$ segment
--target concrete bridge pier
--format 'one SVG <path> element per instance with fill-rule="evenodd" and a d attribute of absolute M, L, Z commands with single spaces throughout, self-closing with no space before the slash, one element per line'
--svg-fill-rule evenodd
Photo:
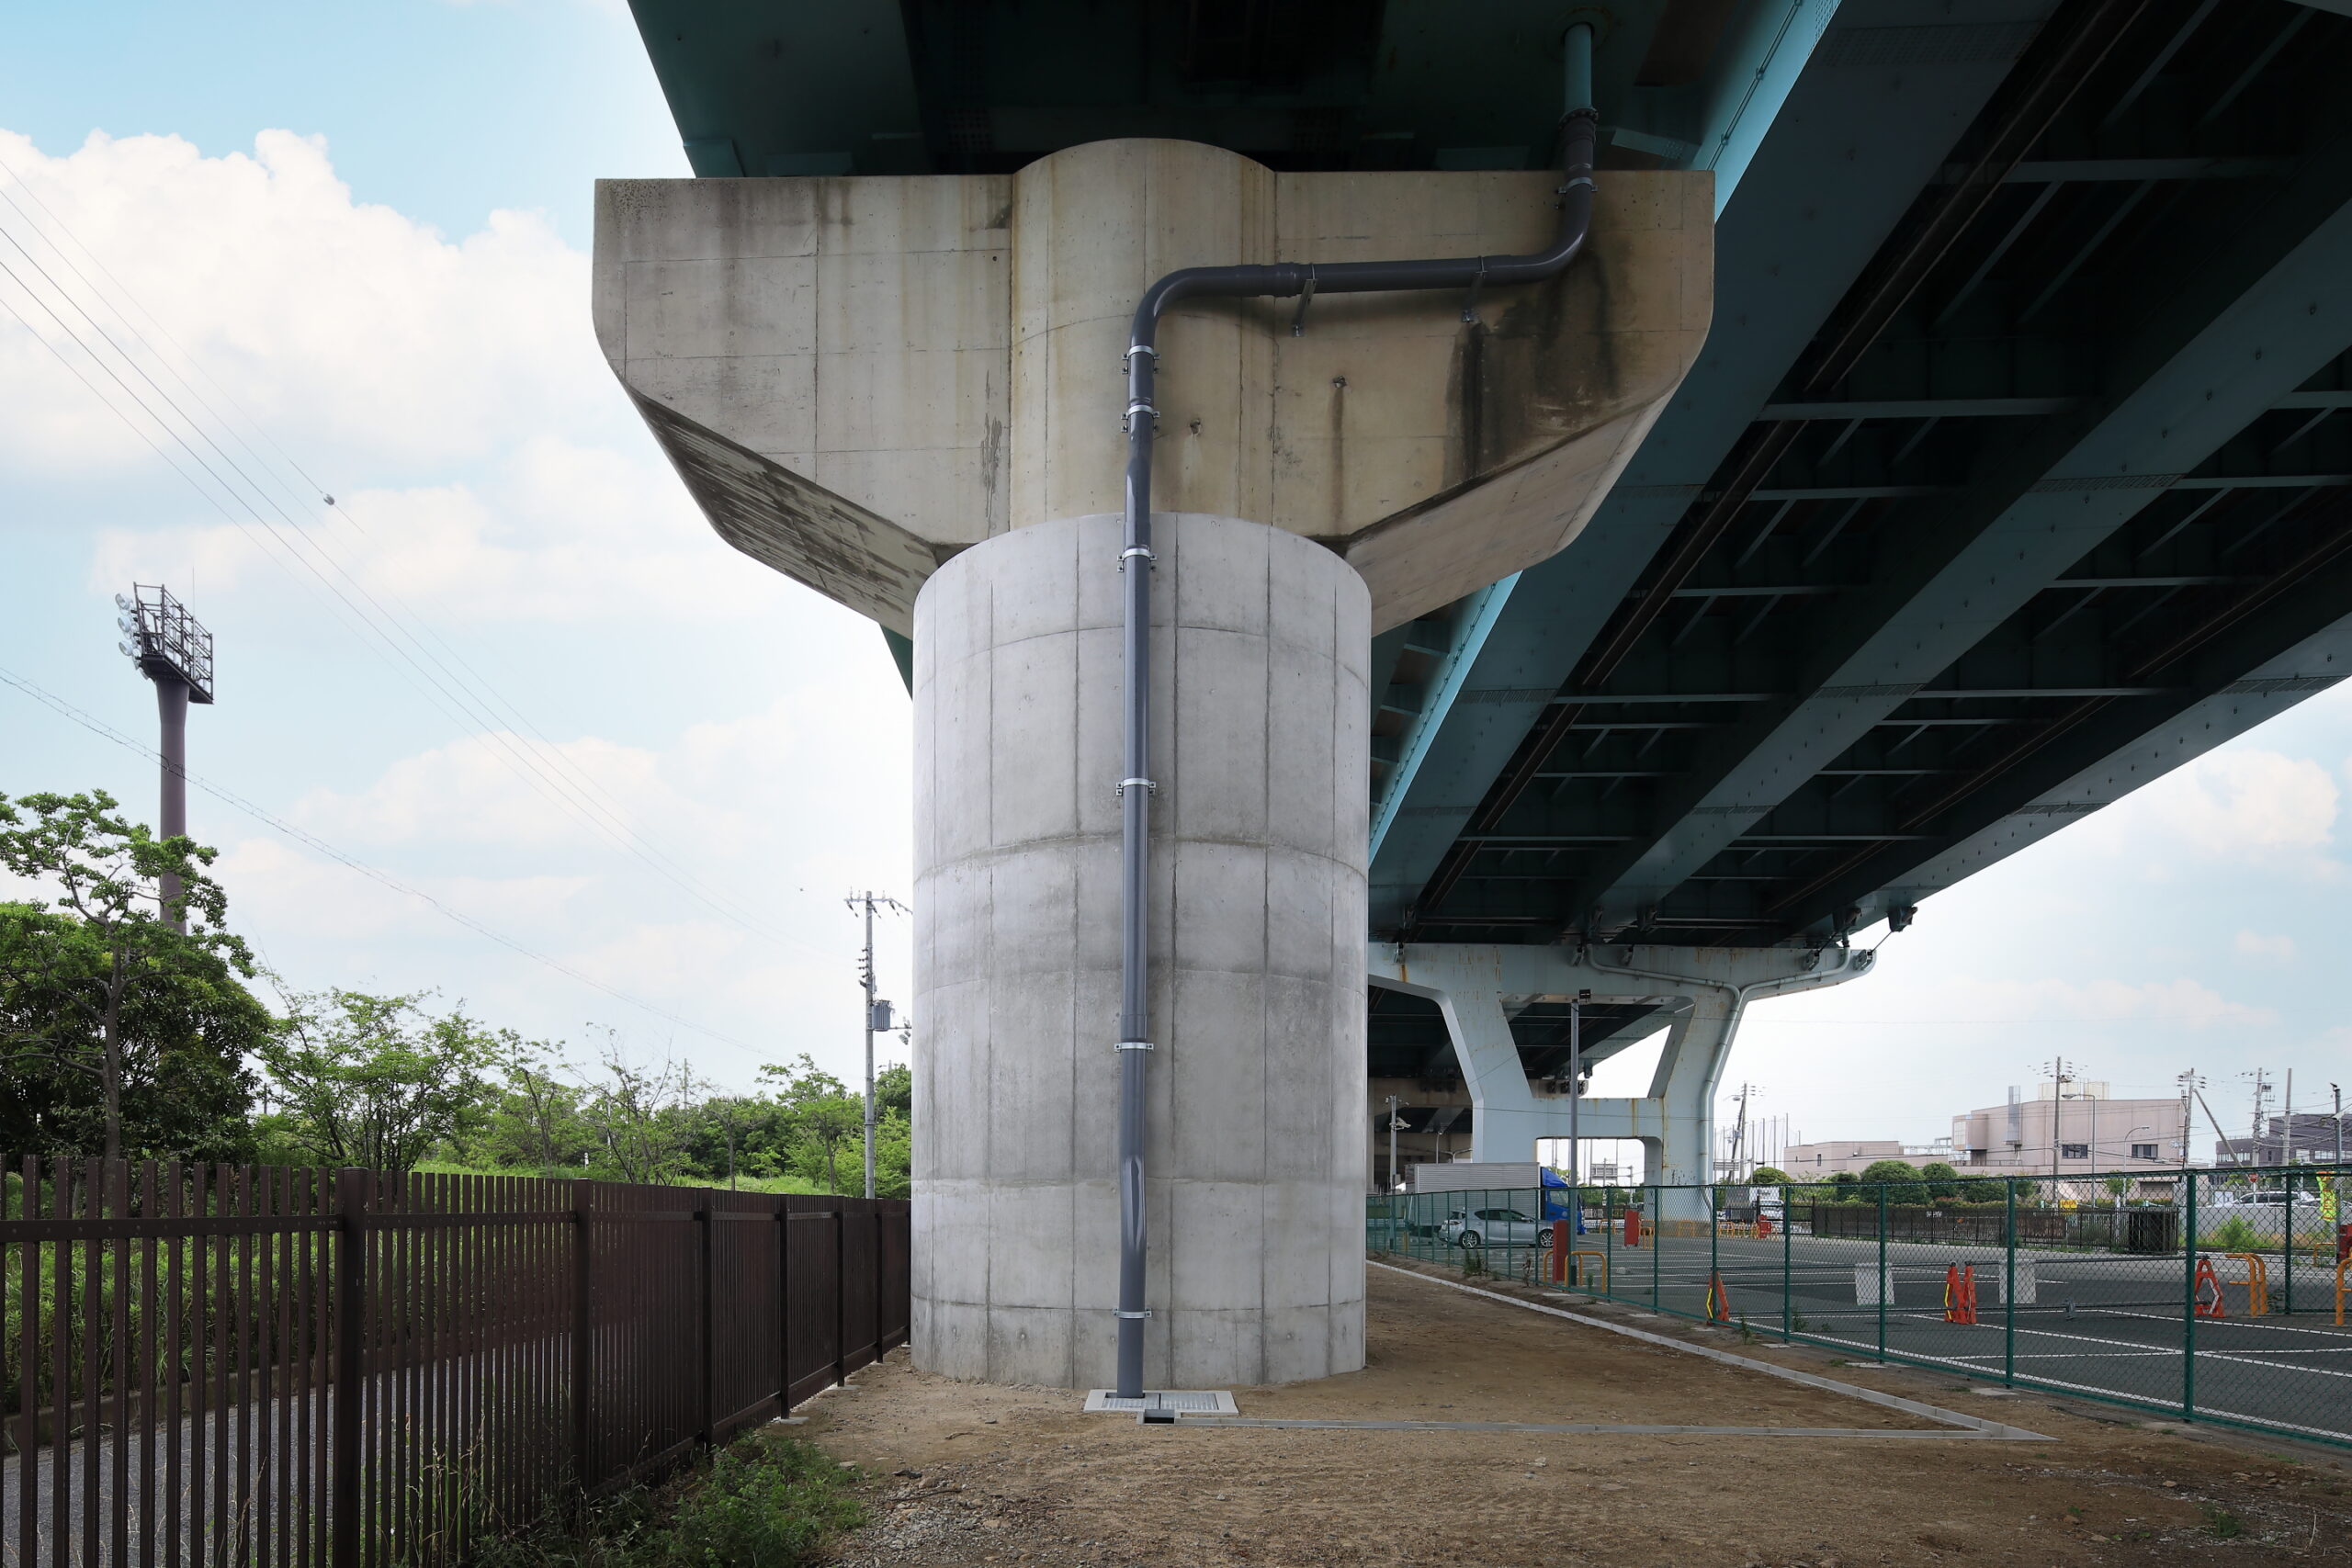
<path fill-rule="evenodd" d="M 1150 1387 L 1230 1387 L 1319 1378 L 1363 1365 L 1363 948 L 1370 607 L 1363 580 L 1333 552 L 1300 536 L 1245 520 L 1165 513 L 1154 583 L 1155 822 L 1148 931 L 1155 1024 L 1146 1127 L 1148 1269 L 1145 1378 Z M 962 553 L 929 581 L 916 609 L 916 1014 L 926 1032 L 916 1063 L 913 1346 L 924 1368 L 991 1382 L 1077 1386 L 1103 1381 L 1116 1331 L 1119 934 L 1120 517 L 1099 515 L 1025 526 Z"/>
<path fill-rule="evenodd" d="M 1362 1366 L 1364 983 L 1372 642 L 1556 552 L 1589 519 L 1701 349 L 1712 305 L 1712 175 L 1630 170 L 1594 175 L 1589 238 L 1571 266 L 1543 283 L 1272 299 L 1175 298 L 1159 316 L 1151 402 L 1129 403 L 1133 316 L 1148 288 L 1180 267 L 1537 254 L 1555 243 L 1568 203 L 1559 169 L 1282 173 L 1212 145 L 1133 139 L 1069 147 L 1004 175 L 606 181 L 598 190 L 596 321 L 610 363 L 719 534 L 741 550 L 872 617 L 895 637 L 914 695 L 916 896 L 912 1345 L 918 1365 L 963 1378 L 1085 1388 L 1112 1381 L 1118 1330 L 1142 1310 L 1145 1383 L 1193 1389 L 1319 1378 Z M 1148 570 L 1151 675 L 1145 1019 L 1123 1021 L 1120 790 L 1142 791 L 1123 761 L 1123 574 Z M 1142 1309 L 1121 1303 L 1123 1062 L 1140 1062 L 1147 1085 L 1136 1187 L 1147 1234 Z M 1124 565 L 1130 420 L 1151 428 L 1155 565 Z"/>
<path fill-rule="evenodd" d="M 1642 1144 L 1647 1179 L 1670 1186 L 1702 1187 L 1713 1177 L 1713 1103 L 1744 1010 L 1755 999 L 1841 983 L 1869 971 L 1871 953 L 1842 949 L 1699 948 L 1618 945 L 1580 951 L 1561 947 L 1373 943 L 1366 961 L 1369 983 L 1434 1000 L 1444 1021 L 1473 1105 L 1472 1159 L 1520 1163 L 1534 1158 L 1539 1141 L 1569 1136 L 1569 1106 L 1566 1095 L 1538 1093 L 1527 1077 L 1510 1023 L 1514 1012 L 1539 999 L 1565 1000 L 1589 989 L 1592 1002 L 1653 1002 L 1667 1015 L 1666 1039 L 1646 1096 L 1581 1099 L 1576 1109 L 1578 1141 L 1633 1139 Z M 1664 1197 L 1665 1218 L 1705 1217 L 1704 1194 L 1689 1190 Z"/>

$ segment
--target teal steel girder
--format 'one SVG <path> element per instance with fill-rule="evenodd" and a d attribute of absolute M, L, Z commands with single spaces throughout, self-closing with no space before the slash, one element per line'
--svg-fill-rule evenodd
<path fill-rule="evenodd" d="M 1902 30 L 1951 28 L 1948 8 L 1914 0 L 1848 0 L 1745 162 L 1728 196 L 1719 192 L 1715 319 L 1702 356 L 1601 508 L 1565 551 L 1522 574 L 1449 706 L 1426 711 L 1431 729 L 1419 768 L 1371 866 L 1370 920 L 1374 932 L 1395 931 L 1511 755 L 1728 451 L 1776 390 L 1791 366 L 2007 73 L 2013 57 L 1997 50 L 1922 67 L 1892 37 Z M 2053 10 L 2056 0 L 1988 6 L 1970 25 L 2028 30 Z M 1843 50 L 1838 40 L 1849 29 L 1885 48 Z"/>
<path fill-rule="evenodd" d="M 2338 503 L 2326 525 L 2338 538 L 2320 541 L 2337 553 L 2324 567 L 2287 574 L 2281 592 L 2195 659 L 2193 671 L 2176 694 L 2113 705 L 2056 739 L 2020 766 L 1956 807 L 1935 829 L 1860 862 L 1789 906 L 1785 917 L 1795 926 L 1865 925 L 1928 897 L 2083 818 L 2342 680 L 2352 664 L 2352 505 Z"/>
<path fill-rule="evenodd" d="M 2343 134 L 2311 157 L 2267 212 L 2243 228 L 2230 251 L 2184 277 L 2168 299 L 2146 299 L 2140 335 L 2109 354 L 2103 396 L 2074 413 L 2052 417 L 1948 503 L 1909 519 L 1902 553 L 1883 564 L 1878 582 L 1840 596 L 1800 697 L 1758 706 L 1724 734 L 1678 791 L 1660 801 L 1663 829 L 1595 865 L 1577 904 L 1594 908 L 1604 929 L 1634 922 L 1992 632 L 2098 544 L 2334 358 L 2352 333 L 2352 134 Z"/>

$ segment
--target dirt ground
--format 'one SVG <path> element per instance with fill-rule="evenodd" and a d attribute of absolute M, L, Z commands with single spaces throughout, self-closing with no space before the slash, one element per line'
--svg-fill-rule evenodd
<path fill-rule="evenodd" d="M 1854 1568 L 1862 1564 L 2352 1564 L 2352 1466 L 2324 1453 L 2203 1436 L 2130 1415 L 2025 1394 L 1988 1397 L 1947 1376 L 1837 1363 L 1819 1352 L 1767 1346 L 1634 1311 L 1546 1297 L 1549 1303 L 2046 1433 L 2049 1442 L 1779 1437 L 1583 1435 L 1142 1427 L 1130 1417 L 1083 1414 L 1069 1391 L 980 1386 L 914 1372 L 902 1349 L 805 1408 L 808 1435 L 867 1474 L 875 1523 L 836 1546 L 836 1564 L 945 1568 L 975 1564 L 1445 1564 L 1452 1568 L 1606 1565 L 1610 1568 Z M 1243 1416 L 1919 1429 L 1923 1419 L 1374 1269 L 1368 1283 L 1368 1367 L 1359 1374 L 1275 1389 L 1235 1391 Z"/>

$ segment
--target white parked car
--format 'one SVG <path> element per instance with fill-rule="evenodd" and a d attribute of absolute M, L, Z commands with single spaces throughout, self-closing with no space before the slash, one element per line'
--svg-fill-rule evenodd
<path fill-rule="evenodd" d="M 1553 1240 L 1552 1225 L 1511 1208 L 1484 1208 L 1466 1213 L 1455 1212 L 1441 1226 L 1441 1235 L 1450 1244 L 1464 1247 L 1529 1246 L 1549 1247 Z"/>
<path fill-rule="evenodd" d="M 2291 1194 L 2278 1190 L 2245 1190 L 2224 1188 L 2198 1194 L 2200 1222 L 2204 1216 L 2234 1215 L 2258 1224 L 2266 1218 L 2274 1225 L 2281 1224 L 2291 1207 L 2294 1222 L 2300 1226 L 2315 1222 L 2321 1210 L 2320 1196 L 2315 1190 L 2300 1190 Z"/>

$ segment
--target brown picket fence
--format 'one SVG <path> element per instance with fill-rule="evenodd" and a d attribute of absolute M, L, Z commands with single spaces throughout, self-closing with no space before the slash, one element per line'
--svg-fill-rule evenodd
<path fill-rule="evenodd" d="M 776 1417 L 907 1338 L 910 1208 L 906 1202 L 563 1179 L 24 1157 L 0 1160 L 0 1560 L 12 1568 L 386 1568 L 463 1562 L 479 1543 L 659 1472 L 754 1423 Z"/>

